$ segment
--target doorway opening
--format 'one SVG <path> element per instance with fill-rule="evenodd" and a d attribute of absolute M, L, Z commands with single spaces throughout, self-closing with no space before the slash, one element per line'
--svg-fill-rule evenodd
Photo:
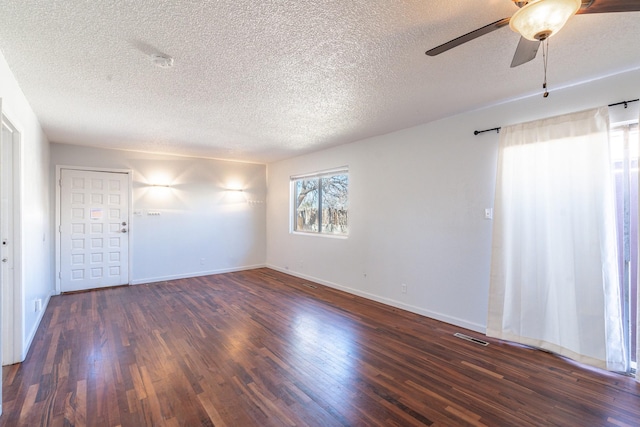
<path fill-rule="evenodd" d="M 623 328 L 632 369 L 637 370 L 637 356 L 638 293 L 638 182 L 639 144 L 638 121 L 613 126 L 610 133 L 611 151 L 611 159 L 615 177 L 616 193 L 616 211 L 618 227 L 618 268 L 620 275 L 620 290 L 623 319 Z"/>

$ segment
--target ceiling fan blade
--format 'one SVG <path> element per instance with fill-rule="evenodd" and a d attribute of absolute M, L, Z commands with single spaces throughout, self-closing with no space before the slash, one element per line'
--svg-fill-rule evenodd
<path fill-rule="evenodd" d="M 540 44 L 539 40 L 532 41 L 525 38 L 521 37 L 519 42 L 511 64 L 511 68 L 516 67 L 532 60 L 536 57 Z"/>
<path fill-rule="evenodd" d="M 583 0 L 583 6 L 578 10 L 577 14 L 600 13 L 625 12 L 640 11 L 640 1 L 636 0 Z"/>
<path fill-rule="evenodd" d="M 508 25 L 511 18 L 509 17 L 500 20 L 470 32 L 445 43 L 427 51 L 426 54 L 430 56 L 435 56 L 451 49 L 474 39 Z"/>

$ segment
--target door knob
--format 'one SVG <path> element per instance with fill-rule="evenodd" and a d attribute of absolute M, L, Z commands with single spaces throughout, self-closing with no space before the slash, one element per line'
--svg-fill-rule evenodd
<path fill-rule="evenodd" d="M 9 260 L 7 258 L 3 258 L 2 261 L 2 262 L 6 262 L 5 263 Z"/>
<path fill-rule="evenodd" d="M 122 228 L 121 231 L 122 233 L 126 233 L 127 231 L 127 229 L 126 228 Z"/>

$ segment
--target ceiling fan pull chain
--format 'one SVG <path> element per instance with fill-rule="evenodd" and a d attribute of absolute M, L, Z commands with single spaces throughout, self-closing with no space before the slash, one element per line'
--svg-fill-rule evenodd
<path fill-rule="evenodd" d="M 544 98 L 548 97 L 549 93 L 547 89 L 547 70 L 548 56 L 549 52 L 548 47 L 549 38 L 545 38 L 541 43 L 542 43 L 543 58 L 544 72 L 544 78 L 543 87 L 544 91 L 543 96 Z"/>

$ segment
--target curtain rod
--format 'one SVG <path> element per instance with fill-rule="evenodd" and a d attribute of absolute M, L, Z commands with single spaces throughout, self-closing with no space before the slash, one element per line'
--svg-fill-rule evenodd
<path fill-rule="evenodd" d="M 628 104 L 634 102 L 640 101 L 640 99 L 634 99 L 632 100 L 628 100 L 615 103 L 611 104 L 608 104 L 608 107 L 611 107 L 620 105 L 624 105 L 624 109 L 628 108 Z M 474 131 L 474 135 L 478 135 L 482 133 L 488 132 L 495 131 L 499 134 L 501 127 L 495 127 L 497 128 L 493 128 L 484 130 L 477 131 L 479 130 Z"/>

